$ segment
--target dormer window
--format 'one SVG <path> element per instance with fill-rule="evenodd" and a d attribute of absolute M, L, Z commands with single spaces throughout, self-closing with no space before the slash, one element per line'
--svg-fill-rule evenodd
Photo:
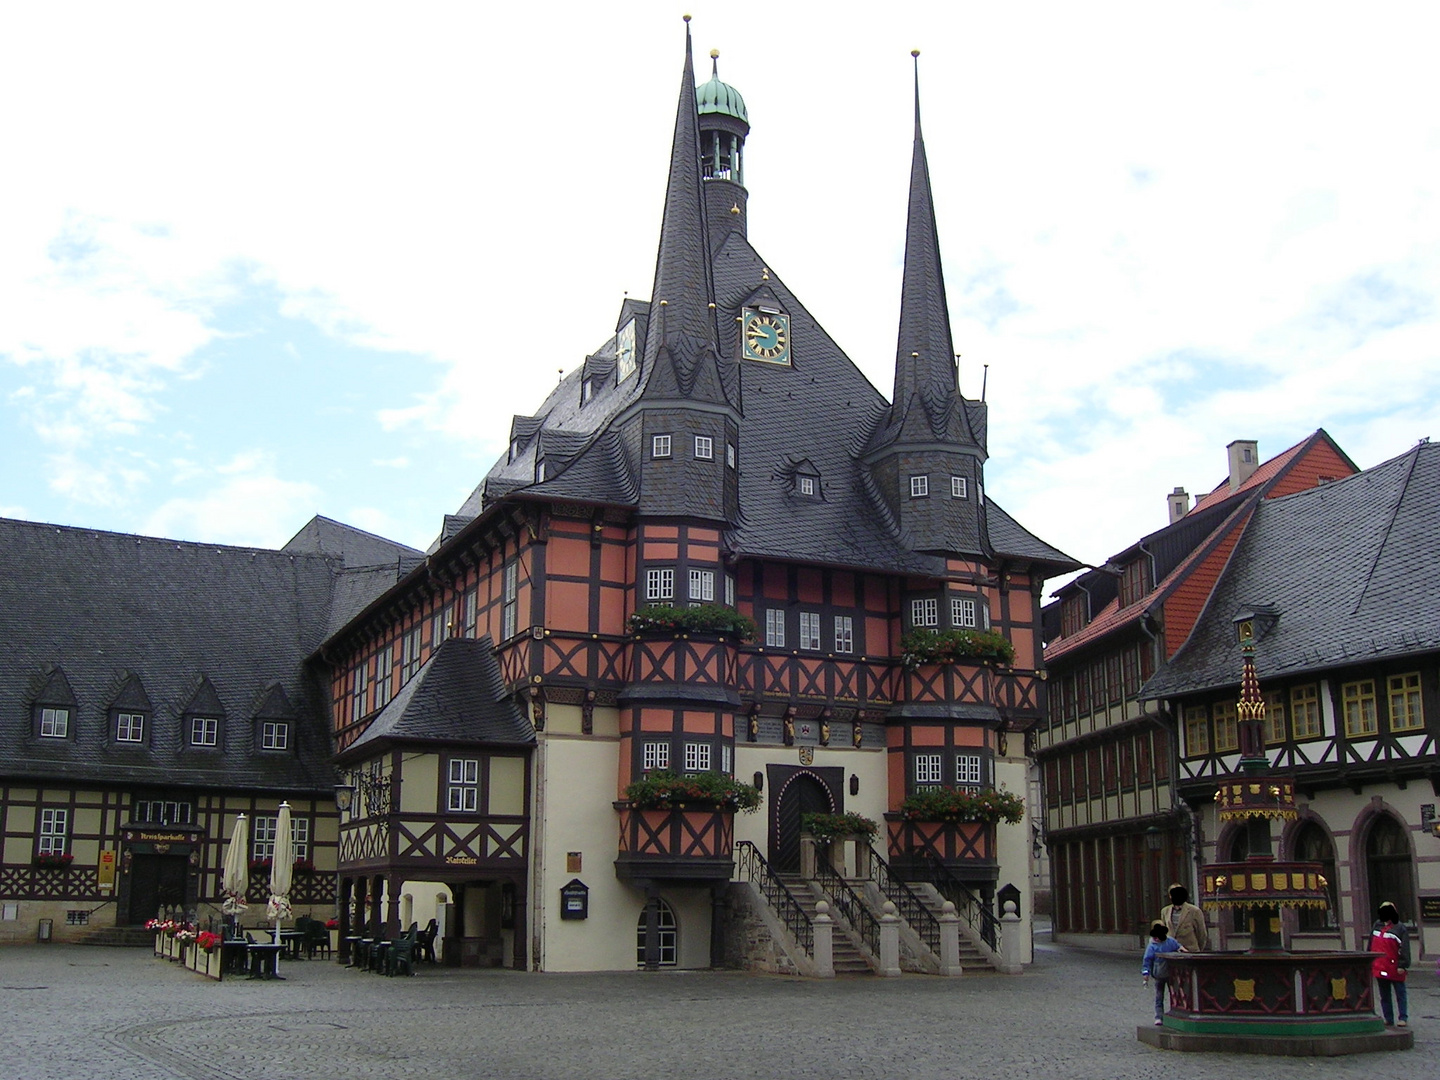
<path fill-rule="evenodd" d="M 951 496 L 955 499 L 968 499 L 968 486 L 966 477 L 956 476 L 951 476 Z"/>
<path fill-rule="evenodd" d="M 214 748 L 218 746 L 218 732 L 219 718 L 196 716 L 191 718 L 190 729 L 190 745 L 198 747 Z"/>
<path fill-rule="evenodd" d="M 70 730 L 70 710 L 66 708 L 42 707 L 39 711 L 39 735 L 44 738 L 68 739 Z"/>
<path fill-rule="evenodd" d="M 546 464 L 544 460 L 539 460 L 535 467 L 535 483 L 541 483 L 545 481 L 546 477 Z"/>
<path fill-rule="evenodd" d="M 116 714 L 115 731 L 115 741 L 126 743 L 140 743 L 144 742 L 145 717 L 143 713 L 127 712 L 120 712 Z"/>
<path fill-rule="evenodd" d="M 520 457 L 523 449 L 523 441 L 519 438 L 511 440 L 509 451 L 509 458 L 512 463 Z"/>
<path fill-rule="evenodd" d="M 803 496 L 814 496 L 816 492 L 816 482 L 814 477 L 810 476 L 799 476 L 797 479 L 797 493 Z"/>
<path fill-rule="evenodd" d="M 282 721 L 264 721 L 262 725 L 261 740 L 261 748 L 265 750 L 287 750 L 289 746 L 289 723 Z"/>
<path fill-rule="evenodd" d="M 910 487 L 910 494 L 911 498 L 922 498 L 928 496 L 928 476 L 922 475 L 913 475 L 909 477 Z"/>
<path fill-rule="evenodd" d="M 584 379 L 581 384 L 581 390 L 580 399 L 582 405 L 587 403 L 593 398 L 594 392 L 594 384 L 592 379 Z"/>
<path fill-rule="evenodd" d="M 1138 601 L 1150 592 L 1153 587 L 1150 570 L 1150 560 L 1142 556 L 1131 561 L 1123 567 L 1120 584 L 1120 606 L 1124 607 Z"/>

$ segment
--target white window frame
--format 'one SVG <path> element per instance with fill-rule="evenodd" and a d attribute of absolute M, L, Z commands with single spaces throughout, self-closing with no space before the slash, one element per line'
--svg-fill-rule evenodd
<path fill-rule="evenodd" d="M 913 761 L 913 771 L 915 790 L 921 790 L 941 786 L 943 782 L 943 755 L 939 753 L 915 754 Z"/>
<path fill-rule="evenodd" d="M 652 459 L 667 459 L 671 457 L 672 451 L 672 437 L 668 434 L 654 435 L 652 439 Z"/>
<path fill-rule="evenodd" d="M 805 496 L 815 496 L 815 481 L 814 477 L 808 476 L 799 476 L 797 479 L 797 489 L 799 494 Z"/>
<path fill-rule="evenodd" d="M 737 468 L 737 454 L 735 444 L 726 442 L 726 458 L 727 466 L 731 469 Z"/>
<path fill-rule="evenodd" d="M 735 605 L 735 580 L 732 574 L 724 574 L 724 603 L 733 608 Z"/>
<path fill-rule="evenodd" d="M 447 801 L 447 813 L 478 813 L 479 795 L 479 759 L 465 758 L 450 758 L 448 766 Z"/>
<path fill-rule="evenodd" d="M 713 460 L 713 439 L 710 437 L 698 435 L 694 437 L 694 457 L 698 460 Z"/>
<path fill-rule="evenodd" d="M 721 772 L 727 775 L 733 775 L 733 748 L 727 743 L 721 745 Z"/>
<path fill-rule="evenodd" d="M 214 717 L 192 716 L 190 727 L 190 745 L 200 747 L 218 747 L 219 719 Z"/>
<path fill-rule="evenodd" d="M 444 605 L 432 615 L 431 624 L 431 630 L 432 650 L 454 635 L 456 629 L 454 621 L 455 611 L 455 605 L 453 601 Z"/>
<path fill-rule="evenodd" d="M 670 600 L 674 598 L 674 576 L 675 572 L 673 568 L 654 568 L 646 570 L 646 601 Z"/>
<path fill-rule="evenodd" d="M 278 816 L 256 816 L 252 823 L 252 858 L 258 860 L 268 859 L 273 860 L 276 836 L 278 831 Z M 292 816 L 291 823 L 292 858 L 296 861 L 307 860 L 310 856 L 310 821 L 305 817 Z"/>
<path fill-rule="evenodd" d="M 289 723 L 284 721 L 262 721 L 262 729 L 261 748 L 265 750 L 289 750 Z"/>
<path fill-rule="evenodd" d="M 938 628 L 938 599 L 933 598 L 917 598 L 911 600 L 911 624 L 913 628 Z"/>
<path fill-rule="evenodd" d="M 909 478 L 911 498 L 919 498 L 928 497 L 928 475 L 911 475 Z"/>
<path fill-rule="evenodd" d="M 381 708 L 391 700 L 393 696 L 394 675 L 393 668 L 393 644 L 387 644 L 378 651 L 376 658 L 375 697 L 374 708 Z"/>
<path fill-rule="evenodd" d="M 38 837 L 38 853 L 42 855 L 62 855 L 66 853 L 68 837 L 69 815 L 67 808 L 41 807 Z"/>
<path fill-rule="evenodd" d="M 968 487 L 967 478 L 958 476 L 951 475 L 951 497 L 955 499 L 959 499 L 963 500 L 968 498 Z"/>
<path fill-rule="evenodd" d="M 401 686 L 405 684 L 417 674 L 421 664 L 421 628 L 418 624 L 402 634 L 401 639 L 402 650 L 401 661 Z"/>
<path fill-rule="evenodd" d="M 689 599 L 707 602 L 714 602 L 714 571 L 707 570 L 691 569 L 689 573 Z"/>
<path fill-rule="evenodd" d="M 978 604 L 975 599 L 967 597 L 951 597 L 951 618 L 952 626 L 959 628 L 976 628 L 980 627 Z"/>
<path fill-rule="evenodd" d="M 670 746 L 668 741 L 662 740 L 650 740 L 642 743 L 642 772 L 648 772 L 654 770 L 669 770 Z"/>
<path fill-rule="evenodd" d="M 820 637 L 820 613 L 801 611 L 798 648 L 817 651 L 821 648 Z"/>
<path fill-rule="evenodd" d="M 117 712 L 115 738 L 117 742 L 132 743 L 144 743 L 145 715 L 141 712 Z"/>
<path fill-rule="evenodd" d="M 369 686 L 369 659 L 365 658 L 354 667 L 354 686 L 352 695 L 351 718 L 352 722 L 358 722 L 367 712 L 367 698 Z"/>
<path fill-rule="evenodd" d="M 767 647 L 774 647 L 783 648 L 785 644 L 785 614 L 784 609 L 774 608 L 767 608 L 766 614 L 765 643 Z"/>
<path fill-rule="evenodd" d="M 709 743 L 703 742 L 686 742 L 684 748 L 685 773 L 709 772 L 711 767 L 711 747 Z"/>
<path fill-rule="evenodd" d="M 985 785 L 985 778 L 984 759 L 982 755 L 972 754 L 956 754 L 956 786 L 978 787 Z"/>
<path fill-rule="evenodd" d="M 41 737 L 48 738 L 66 739 L 69 735 L 69 726 L 70 712 L 69 708 L 51 707 L 42 707 L 40 711 L 40 724 L 39 733 Z"/>
<path fill-rule="evenodd" d="M 518 631 L 518 560 L 513 559 L 506 563 L 502 571 L 502 640 L 510 640 Z"/>
<path fill-rule="evenodd" d="M 850 654 L 854 653 L 853 617 L 846 615 L 836 615 L 834 619 L 835 645 L 834 651 L 837 653 Z"/>

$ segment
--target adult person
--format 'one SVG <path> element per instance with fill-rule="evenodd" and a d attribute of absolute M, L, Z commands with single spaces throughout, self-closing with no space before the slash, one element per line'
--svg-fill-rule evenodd
<path fill-rule="evenodd" d="M 1159 920 L 1165 923 L 1171 935 L 1186 952 L 1208 952 L 1208 930 L 1203 912 L 1196 906 L 1188 902 L 1188 891 L 1182 884 L 1176 883 L 1170 886 L 1168 893 L 1171 903 L 1162 912 Z"/>
<path fill-rule="evenodd" d="M 1405 1027 L 1408 1023 L 1408 1006 L 1406 977 L 1411 958 L 1406 927 L 1401 920 L 1396 905 L 1387 901 L 1379 905 L 1369 944 L 1370 952 L 1378 954 L 1371 964 L 1379 993 L 1382 1012 L 1386 1026 L 1397 1024 L 1396 1009 L 1398 1005 L 1398 1027 Z M 1392 1006 L 1392 989 L 1395 1000 Z"/>

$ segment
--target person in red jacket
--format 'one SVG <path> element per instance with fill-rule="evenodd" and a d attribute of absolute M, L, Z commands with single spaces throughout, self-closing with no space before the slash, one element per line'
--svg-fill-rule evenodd
<path fill-rule="evenodd" d="M 1370 951 L 1378 954 L 1371 964 L 1376 981 L 1384 1019 L 1386 1026 L 1396 1026 L 1395 1006 L 1398 1006 L 1398 1027 L 1408 1026 L 1408 1005 L 1406 983 L 1407 970 L 1411 960 L 1407 930 L 1402 922 L 1396 905 L 1388 901 L 1379 905 L 1369 944 Z M 1392 989 L 1395 1001 L 1392 1006 Z"/>

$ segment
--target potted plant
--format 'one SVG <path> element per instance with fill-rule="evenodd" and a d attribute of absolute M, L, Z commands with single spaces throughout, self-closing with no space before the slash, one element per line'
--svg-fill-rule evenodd
<path fill-rule="evenodd" d="M 267 857 L 265 858 L 256 858 L 251 860 L 249 866 L 250 870 L 255 873 L 268 873 L 272 866 L 273 860 Z"/>
<path fill-rule="evenodd" d="M 1019 823 L 1024 817 L 1024 802 L 1020 797 L 1004 790 L 962 788 L 958 789 L 937 788 L 917 792 L 905 798 L 900 807 L 900 815 L 909 821 L 940 822 Z"/>
<path fill-rule="evenodd" d="M 73 861 L 74 857 L 71 853 L 48 852 L 35 855 L 34 860 L 34 865 L 44 867 L 67 868 Z"/>
<path fill-rule="evenodd" d="M 629 630 L 638 635 L 647 633 L 706 634 L 735 637 L 742 641 L 755 640 L 758 628 L 753 620 L 729 607 L 713 604 L 694 607 L 678 607 L 670 605 L 648 605 L 631 614 L 628 620 Z"/>
<path fill-rule="evenodd" d="M 308 858 L 295 858 L 293 865 L 293 873 L 306 875 L 313 874 L 315 869 L 314 862 Z"/>
<path fill-rule="evenodd" d="M 633 782 L 625 789 L 624 798 L 633 809 L 716 809 L 752 813 L 760 804 L 760 790 L 726 774 L 713 771 L 681 776 L 667 770 L 653 770 L 640 779 Z"/>
<path fill-rule="evenodd" d="M 941 630 L 918 628 L 901 637 L 902 663 L 912 669 L 927 663 L 951 664 L 964 660 L 984 660 L 1006 665 L 1012 664 L 1015 657 L 1014 645 L 1001 634 L 993 630 L 963 629 Z"/>
<path fill-rule="evenodd" d="M 825 813 L 807 813 L 802 816 L 801 822 L 802 832 L 807 833 L 818 841 L 825 842 L 849 838 L 863 838 L 868 842 L 874 838 L 878 830 L 878 824 L 873 820 L 856 813 L 835 814 Z"/>

